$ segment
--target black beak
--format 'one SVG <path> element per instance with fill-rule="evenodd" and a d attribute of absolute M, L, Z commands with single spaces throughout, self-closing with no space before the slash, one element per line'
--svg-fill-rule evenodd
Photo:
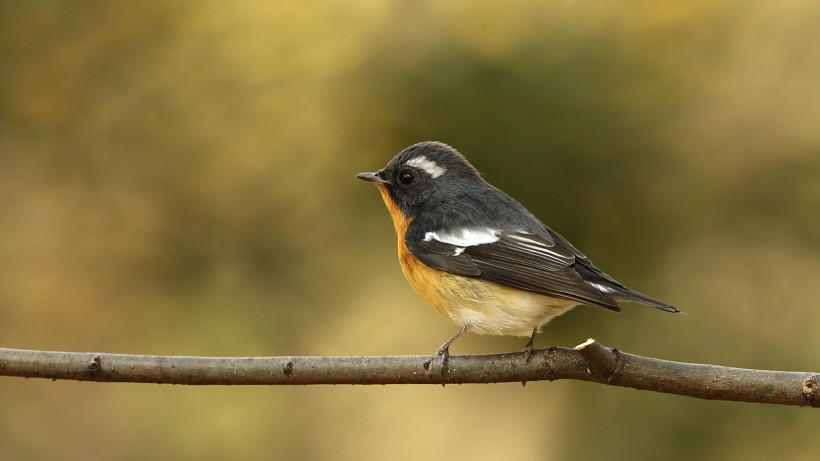
<path fill-rule="evenodd" d="M 377 183 L 385 183 L 389 182 L 383 179 L 382 179 L 379 172 L 371 173 L 367 172 L 365 173 L 361 173 L 356 176 L 359 179 L 370 182 Z"/>

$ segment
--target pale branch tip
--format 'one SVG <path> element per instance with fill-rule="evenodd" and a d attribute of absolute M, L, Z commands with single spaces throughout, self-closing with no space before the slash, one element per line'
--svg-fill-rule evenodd
<path fill-rule="evenodd" d="M 335 356 L 217 357 L 134 355 L 43 351 L 0 348 L 0 376 L 86 381 L 202 385 L 411 384 L 454 384 L 520 382 L 567 379 L 579 380 L 705 399 L 820 407 L 819 375 L 815 373 L 759 370 L 669 361 L 635 355 L 608 348 L 591 339 L 573 348 L 552 347 L 534 350 L 527 361 L 524 352 L 500 354 L 451 356 L 443 369 L 441 361 L 431 360 L 429 356 Z"/>
<path fill-rule="evenodd" d="M 617 373 L 622 362 L 619 358 L 619 352 L 615 349 L 610 349 L 605 347 L 591 338 L 574 348 L 586 361 L 589 367 L 590 372 L 597 374 L 606 382 L 609 382 Z"/>

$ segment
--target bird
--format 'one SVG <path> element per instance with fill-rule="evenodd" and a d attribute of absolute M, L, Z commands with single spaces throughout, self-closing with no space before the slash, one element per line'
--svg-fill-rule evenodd
<path fill-rule="evenodd" d="M 380 170 L 358 174 L 357 178 L 375 184 L 390 214 L 398 239 L 398 256 L 402 271 L 408 282 L 423 300 L 460 329 L 435 352 L 446 366 L 450 346 L 466 331 L 482 334 L 530 337 L 523 351 L 529 361 L 536 335 L 547 322 L 579 305 L 590 305 L 620 313 L 619 301 L 637 302 L 672 314 L 682 312 L 677 307 L 628 288 L 601 270 L 565 238 L 543 223 L 515 199 L 488 183 L 463 155 L 449 145 L 435 141 L 419 142 L 403 149 Z"/>

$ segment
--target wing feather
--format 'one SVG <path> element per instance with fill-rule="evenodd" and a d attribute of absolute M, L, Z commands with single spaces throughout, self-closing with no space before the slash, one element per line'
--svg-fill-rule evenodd
<path fill-rule="evenodd" d="M 476 277 L 504 285 L 549 296 L 607 308 L 620 311 L 615 300 L 585 280 L 579 272 L 575 270 L 576 258 L 585 258 L 572 247 L 563 246 L 549 235 L 543 236 L 522 232 L 506 232 L 490 229 L 463 230 L 444 232 L 426 232 L 424 239 L 406 240 L 407 247 L 415 257 L 430 267 L 463 276 Z"/>

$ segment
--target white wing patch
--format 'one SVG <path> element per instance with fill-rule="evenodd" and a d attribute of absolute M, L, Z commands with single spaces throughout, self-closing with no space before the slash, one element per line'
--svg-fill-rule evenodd
<path fill-rule="evenodd" d="M 445 167 L 439 165 L 435 162 L 430 160 L 423 156 L 419 156 L 411 159 L 405 163 L 408 165 L 423 170 L 433 178 L 436 178 L 443 175 L 447 171 Z"/>
<path fill-rule="evenodd" d="M 500 231 L 489 228 L 462 228 L 444 232 L 428 232 L 425 234 L 424 241 L 430 241 L 435 240 L 460 247 L 462 253 L 464 248 L 471 246 L 493 243 L 499 240 Z"/>

